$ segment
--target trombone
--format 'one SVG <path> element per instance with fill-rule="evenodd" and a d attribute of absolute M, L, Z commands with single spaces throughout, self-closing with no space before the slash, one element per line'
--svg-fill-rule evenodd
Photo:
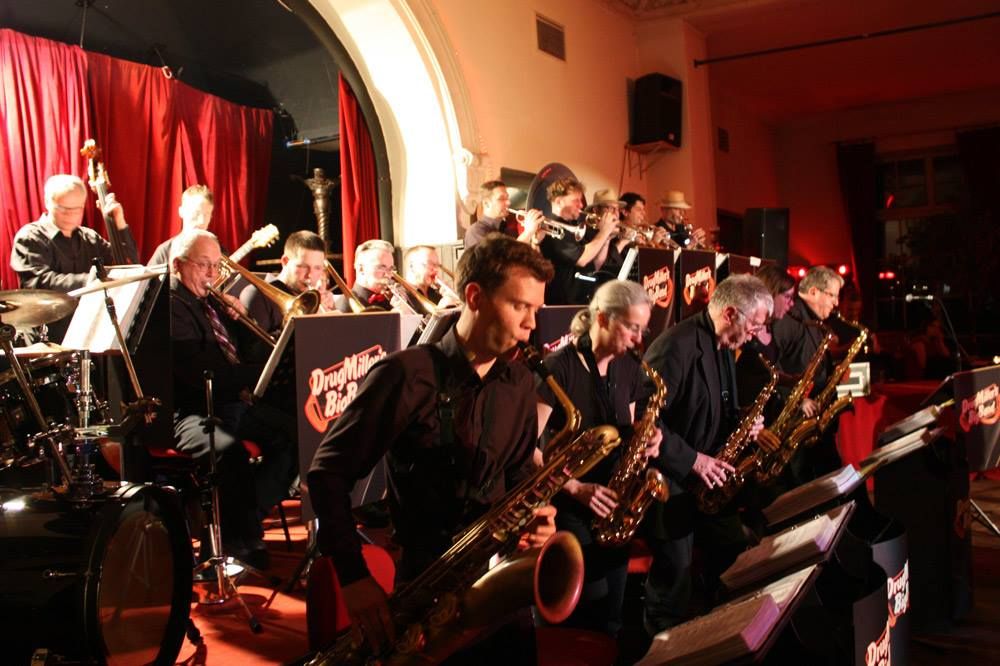
<path fill-rule="evenodd" d="M 443 299 L 447 299 L 453 301 L 457 306 L 463 302 L 455 289 L 439 276 L 436 279 L 436 284 Z M 456 279 L 453 271 L 442 265 L 438 268 L 451 280 L 453 284 L 457 285 Z"/>
<path fill-rule="evenodd" d="M 220 273 L 214 282 L 205 284 L 208 293 L 222 306 L 226 308 L 233 307 L 225 300 L 224 293 L 233 286 L 239 277 L 243 277 L 265 297 L 277 306 L 283 314 L 283 327 L 293 316 L 316 313 L 320 303 L 320 297 L 317 291 L 310 289 L 297 295 L 289 294 L 258 277 L 252 272 L 233 261 L 227 255 L 222 255 Z M 277 343 L 271 334 L 264 330 L 250 317 L 234 309 L 239 321 L 246 326 L 259 338 L 272 347 Z"/>
<path fill-rule="evenodd" d="M 367 312 L 381 312 L 381 309 L 370 305 L 363 304 L 356 294 L 349 288 L 342 276 L 338 273 L 330 262 L 326 259 L 325 264 L 326 273 L 334 282 L 345 298 L 352 312 L 356 314 Z"/>
<path fill-rule="evenodd" d="M 560 222 L 543 216 L 541 223 L 541 228 L 552 237 L 556 239 L 562 239 L 568 234 L 578 242 L 582 240 L 586 233 L 586 227 Z M 513 214 L 518 223 L 519 227 L 523 230 L 523 224 L 526 218 L 527 211 L 514 209 L 508 211 Z"/>
<path fill-rule="evenodd" d="M 391 277 L 391 281 L 403 288 L 415 302 L 419 305 L 421 310 L 423 310 L 425 315 L 434 315 L 438 310 L 437 305 L 426 296 L 416 287 L 407 281 L 400 275 L 393 270 Z"/>

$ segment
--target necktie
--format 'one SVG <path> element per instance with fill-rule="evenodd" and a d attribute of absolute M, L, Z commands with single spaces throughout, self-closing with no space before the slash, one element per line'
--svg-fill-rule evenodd
<path fill-rule="evenodd" d="M 227 330 L 217 312 L 206 299 L 202 303 L 207 318 L 210 324 L 215 338 L 225 357 L 230 363 L 235 365 L 240 363 L 239 357 L 236 348 L 231 339 Z"/>

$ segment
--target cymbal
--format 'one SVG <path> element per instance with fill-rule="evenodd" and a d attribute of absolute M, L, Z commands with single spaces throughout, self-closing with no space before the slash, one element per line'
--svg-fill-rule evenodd
<path fill-rule="evenodd" d="M 137 274 L 105 281 L 96 281 L 85 286 L 69 292 L 69 296 L 76 298 L 91 293 L 120 286 L 126 284 L 138 281 L 146 280 L 162 276 L 166 273 L 166 265 L 161 268 L 159 267 Z"/>
<path fill-rule="evenodd" d="M 0 291 L 0 322 L 18 327 L 32 327 L 50 323 L 61 319 L 72 313 L 76 307 L 76 301 L 67 294 L 48 290 L 27 289 Z"/>
<path fill-rule="evenodd" d="M 75 349 L 66 347 L 52 342 L 37 342 L 25 347 L 15 347 L 14 351 L 18 356 L 25 355 L 39 355 L 70 352 L 76 351 Z"/>

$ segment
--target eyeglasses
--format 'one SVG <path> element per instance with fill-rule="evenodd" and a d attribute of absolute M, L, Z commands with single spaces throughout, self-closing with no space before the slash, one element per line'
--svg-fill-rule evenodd
<path fill-rule="evenodd" d="M 821 289 L 817 291 L 819 291 L 824 294 L 830 297 L 830 298 L 837 299 L 839 298 L 839 294 L 835 292 L 831 292 L 824 289 Z"/>
<path fill-rule="evenodd" d="M 611 317 L 619 322 L 627 330 L 634 335 L 638 335 L 644 337 L 649 335 L 650 331 L 649 327 L 643 327 L 639 324 L 627 321 L 616 315 L 611 315 Z"/>
<path fill-rule="evenodd" d="M 379 264 L 372 267 L 372 272 L 377 275 L 381 274 L 383 275 L 388 274 L 394 271 L 395 267 L 392 265 Z"/>
<path fill-rule="evenodd" d="M 211 269 L 217 272 L 221 271 L 222 262 L 195 261 L 193 260 L 182 258 L 182 261 L 195 265 L 201 270 L 207 272 Z"/>
<path fill-rule="evenodd" d="M 54 209 L 64 213 L 74 213 L 83 211 L 86 206 L 69 207 L 58 204 L 53 204 Z"/>
<path fill-rule="evenodd" d="M 749 335 L 754 335 L 764 329 L 767 323 L 766 319 L 762 322 L 754 322 L 749 315 L 741 310 L 737 309 L 735 310 L 746 320 L 745 329 Z"/>

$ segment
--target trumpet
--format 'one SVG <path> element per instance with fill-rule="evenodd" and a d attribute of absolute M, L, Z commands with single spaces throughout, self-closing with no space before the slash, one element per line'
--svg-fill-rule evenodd
<path fill-rule="evenodd" d="M 320 297 L 317 291 L 310 289 L 296 295 L 289 294 L 275 287 L 223 254 L 219 276 L 212 282 L 205 285 L 207 292 L 221 305 L 227 308 L 231 307 L 224 297 L 225 292 L 241 277 L 255 287 L 266 298 L 276 305 L 283 312 L 283 325 L 286 325 L 292 316 L 306 314 L 314 314 L 319 309 Z M 246 326 L 260 339 L 271 346 L 276 344 L 275 338 L 265 331 L 250 317 L 236 311 L 239 321 Z"/>
<path fill-rule="evenodd" d="M 557 221 L 550 218 L 543 217 L 541 223 L 541 228 L 552 237 L 556 239 L 562 239 L 568 234 L 578 242 L 583 240 L 587 229 L 583 226 L 578 226 Z M 510 209 L 508 212 L 514 215 L 519 227 L 523 232 L 523 224 L 526 218 L 527 211 L 523 210 Z"/>

